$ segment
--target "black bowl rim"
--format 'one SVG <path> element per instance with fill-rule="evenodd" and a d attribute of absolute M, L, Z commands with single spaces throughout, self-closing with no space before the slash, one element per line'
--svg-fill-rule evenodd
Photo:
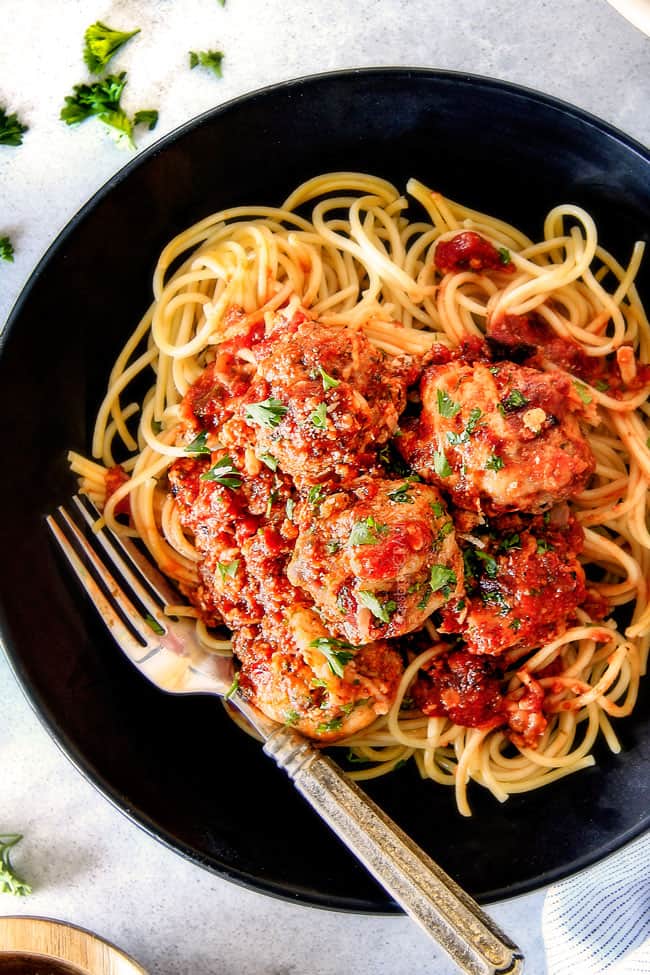
<path fill-rule="evenodd" d="M 592 113 L 554 96 L 508 81 L 460 71 L 419 66 L 371 66 L 335 70 L 299 76 L 245 92 L 207 110 L 181 124 L 141 151 L 100 186 L 61 229 L 41 257 L 25 283 L 11 310 L 0 336 L 0 358 L 8 337 L 20 318 L 22 307 L 46 267 L 55 257 L 88 214 L 137 168 L 194 129 L 244 103 L 280 92 L 291 93 L 305 87 L 347 77 L 397 77 L 457 82 L 470 87 L 506 93 L 545 107 L 593 127 L 638 155 L 650 168 L 650 151 L 640 142 Z M 295 890 L 290 886 L 254 877 L 223 865 L 218 868 L 207 862 L 191 848 L 157 826 L 147 814 L 130 806 L 127 800 L 88 763 L 79 749 L 73 744 L 48 706 L 30 686 L 20 662 L 20 657 L 9 639 L 0 603 L 0 643 L 10 667 L 30 706 L 62 753 L 90 784 L 120 812 L 164 846 L 193 863 L 245 888 L 308 906 L 350 913 L 389 915 L 402 912 L 399 906 L 389 901 L 384 910 L 360 902 L 350 907 L 350 901 L 313 891 Z M 650 828 L 649 817 L 598 850 L 573 860 L 569 866 L 546 871 L 511 888 L 497 888 L 478 898 L 481 903 L 494 903 L 533 892 L 581 871 L 611 855 Z"/>

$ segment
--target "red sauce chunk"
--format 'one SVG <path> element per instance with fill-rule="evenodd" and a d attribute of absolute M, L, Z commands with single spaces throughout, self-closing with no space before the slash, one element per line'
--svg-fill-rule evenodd
<path fill-rule="evenodd" d="M 510 259 L 509 252 L 504 248 L 498 250 L 490 241 L 473 231 L 464 231 L 447 240 L 439 242 L 436 248 L 434 259 L 436 267 L 443 273 L 455 272 L 463 270 L 477 271 L 490 270 L 498 270 L 510 273 L 514 272 L 514 265 Z"/>
<path fill-rule="evenodd" d="M 105 477 L 106 497 L 108 499 L 124 484 L 129 481 L 129 476 L 120 465 L 115 465 L 106 471 Z M 130 503 L 128 495 L 118 502 L 115 508 L 115 515 L 124 514 L 130 516 Z"/>
<path fill-rule="evenodd" d="M 501 724 L 503 699 L 501 692 L 502 674 L 493 658 L 476 656 L 465 651 L 457 650 L 435 657 L 418 678 L 412 688 L 412 695 L 417 706 L 425 715 L 438 717 L 447 716 L 455 723 L 468 727 L 481 727 L 494 722 Z"/>

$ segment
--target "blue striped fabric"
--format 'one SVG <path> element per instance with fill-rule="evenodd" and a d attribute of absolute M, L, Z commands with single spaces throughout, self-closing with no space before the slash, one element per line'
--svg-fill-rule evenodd
<path fill-rule="evenodd" d="M 650 832 L 592 868 L 549 888 L 544 903 L 542 926 L 549 975 L 650 975 Z"/>

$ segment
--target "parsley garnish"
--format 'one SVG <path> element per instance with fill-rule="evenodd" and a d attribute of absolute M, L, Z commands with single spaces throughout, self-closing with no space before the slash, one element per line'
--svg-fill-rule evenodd
<path fill-rule="evenodd" d="M 263 401 L 256 403 L 250 404 L 246 407 L 245 416 L 246 419 L 256 424 L 269 427 L 277 427 L 283 417 L 288 411 L 288 407 L 284 406 L 278 399 L 271 397 Z"/>
<path fill-rule="evenodd" d="M 501 264 L 505 265 L 509 264 L 511 260 L 511 256 L 509 250 L 505 247 L 501 247 L 498 249 L 499 259 Z"/>
<path fill-rule="evenodd" d="M 259 455 L 259 460 L 265 464 L 268 468 L 275 472 L 278 466 L 278 460 L 274 456 L 269 453 L 263 453 Z"/>
<path fill-rule="evenodd" d="M 327 412 L 327 404 L 323 402 L 311 413 L 309 418 L 314 426 L 320 429 L 326 428 Z"/>
<path fill-rule="evenodd" d="M 135 113 L 133 120 L 133 125 L 135 126 L 141 124 L 147 125 L 149 131 L 152 131 L 156 127 L 159 118 L 159 114 L 157 110 L 140 110 Z"/>
<path fill-rule="evenodd" d="M 236 673 L 231 684 L 229 688 L 224 695 L 224 699 L 228 700 L 233 697 L 239 688 L 239 673 Z"/>
<path fill-rule="evenodd" d="M 120 105 L 121 96 L 126 83 L 126 72 L 116 75 L 110 75 L 90 85 L 82 84 L 73 86 L 73 95 L 65 96 L 65 103 L 60 113 L 60 118 L 68 125 L 78 124 L 91 117 L 96 116 L 105 124 L 116 129 L 125 136 L 130 146 L 135 147 L 133 140 L 133 124 Z"/>
<path fill-rule="evenodd" d="M 265 515 L 268 519 L 271 515 L 272 509 L 273 504 L 278 500 L 279 492 L 276 488 L 269 493 Z"/>
<path fill-rule="evenodd" d="M 521 625 L 521 620 L 518 618 L 513 618 L 509 625 L 511 629 L 515 632 L 516 632 L 520 629 Z"/>
<path fill-rule="evenodd" d="M 341 543 L 335 540 L 329 540 L 326 544 L 325 548 L 328 554 L 334 554 L 339 551 L 341 547 Z"/>
<path fill-rule="evenodd" d="M 0 106 L 0 145 L 17 147 L 23 143 L 23 134 L 28 130 L 27 126 L 22 125 L 18 118 L 16 113 L 8 115 L 4 107 Z"/>
<path fill-rule="evenodd" d="M 404 503 L 413 504 L 414 500 L 408 492 L 411 490 L 413 478 L 408 478 L 406 482 L 388 494 L 388 498 L 395 503 Z"/>
<path fill-rule="evenodd" d="M 9 893 L 18 896 L 25 896 L 31 893 L 32 889 L 30 885 L 21 879 L 16 873 L 12 865 L 10 857 L 11 850 L 22 838 L 22 834 L 0 834 L 0 893 Z"/>
<path fill-rule="evenodd" d="M 356 593 L 357 601 L 362 605 L 370 610 L 374 616 L 385 623 L 389 623 L 391 616 L 397 608 L 397 605 L 392 599 L 382 604 L 376 596 L 370 591 L 361 590 Z"/>
<path fill-rule="evenodd" d="M 164 635 L 165 630 L 151 614 L 147 614 L 145 617 L 145 621 L 152 631 L 158 635 Z"/>
<path fill-rule="evenodd" d="M 228 577 L 233 578 L 235 577 L 241 560 L 234 560 L 230 562 L 218 562 L 217 567 L 224 583 Z"/>
<path fill-rule="evenodd" d="M 317 734 L 321 734 L 340 730 L 342 726 L 343 721 L 342 717 L 336 717 L 328 722 L 322 723 L 317 726 L 316 731 Z"/>
<path fill-rule="evenodd" d="M 226 456 L 218 461 L 208 470 L 200 476 L 200 480 L 219 483 L 221 485 L 228 488 L 235 489 L 239 488 L 243 482 L 243 478 L 233 465 L 232 457 Z"/>
<path fill-rule="evenodd" d="M 436 501 L 437 502 L 430 502 L 431 509 L 436 517 L 442 517 L 444 513 L 443 507 L 440 503 Z"/>
<path fill-rule="evenodd" d="M 295 726 L 300 718 L 300 713 L 293 709 L 291 709 L 285 713 L 285 725 L 290 726 Z"/>
<path fill-rule="evenodd" d="M 590 404 L 592 401 L 592 397 L 585 385 L 573 379 L 573 385 L 578 395 L 582 402 L 586 405 Z"/>
<path fill-rule="evenodd" d="M 104 69 L 115 54 L 128 40 L 139 32 L 139 28 L 129 32 L 116 31 L 99 21 L 87 28 L 84 37 L 84 49 L 83 56 L 86 64 L 91 73 L 98 74 Z"/>
<path fill-rule="evenodd" d="M 322 380 L 323 386 L 324 391 L 338 387 L 340 381 L 335 379 L 326 372 L 319 363 L 318 368 Z"/>
<path fill-rule="evenodd" d="M 520 547 L 520 535 L 517 533 L 515 533 L 502 539 L 498 546 L 499 550 L 507 551 L 513 548 Z"/>
<path fill-rule="evenodd" d="M 492 454 L 487 460 L 485 465 L 485 469 L 497 472 L 502 469 L 505 465 L 504 460 L 496 454 Z"/>
<path fill-rule="evenodd" d="M 501 401 L 504 408 L 508 410 L 515 410 L 527 405 L 529 401 L 519 389 L 513 389 L 504 400 Z"/>
<path fill-rule="evenodd" d="M 389 531 L 388 525 L 378 524 L 372 515 L 355 523 L 350 533 L 349 542 L 352 545 L 363 545 L 376 544 L 382 535 L 386 535 Z"/>
<path fill-rule="evenodd" d="M 553 546 L 545 539 L 541 539 L 539 537 L 536 541 L 536 554 L 543 554 L 550 551 L 553 551 Z"/>
<path fill-rule="evenodd" d="M 13 262 L 14 258 L 14 250 L 12 242 L 8 236 L 0 237 L 0 259 L 10 262 Z"/>
<path fill-rule="evenodd" d="M 295 505 L 294 499 L 288 498 L 285 507 L 286 516 L 289 521 L 292 521 Z"/>
<path fill-rule="evenodd" d="M 319 650 L 326 658 L 330 668 L 335 675 L 339 677 L 343 677 L 344 669 L 345 665 L 353 659 L 355 653 L 358 648 L 351 644 L 333 637 L 320 637 L 310 642 L 309 646 Z"/>
<path fill-rule="evenodd" d="M 313 505 L 317 505 L 321 503 L 323 499 L 324 495 L 324 490 L 321 484 L 310 487 L 307 497 L 308 502 Z"/>
<path fill-rule="evenodd" d="M 202 431 L 196 436 L 192 442 L 185 446 L 184 452 L 196 456 L 201 456 L 210 455 L 210 451 L 206 444 L 208 434 L 207 431 Z"/>
<path fill-rule="evenodd" d="M 496 560 L 489 554 L 479 549 L 474 549 L 474 555 L 484 563 L 485 571 L 490 578 L 495 578 L 498 570 Z"/>
<path fill-rule="evenodd" d="M 437 401 L 438 411 L 441 416 L 448 418 L 453 418 L 461 409 L 460 404 L 451 399 L 447 392 L 445 390 L 437 389 Z"/>
<path fill-rule="evenodd" d="M 445 455 L 444 451 L 434 451 L 433 456 L 434 469 L 437 475 L 442 478 L 446 478 L 452 474 L 452 470 Z"/>
<path fill-rule="evenodd" d="M 197 52 L 191 51 L 189 54 L 189 61 L 190 69 L 194 69 L 197 65 L 210 69 L 217 77 L 222 78 L 222 64 L 224 56 L 223 52 L 219 51 L 205 51 Z"/>
<path fill-rule="evenodd" d="M 593 383 L 594 387 L 599 391 L 604 392 L 609 390 L 609 384 L 607 381 L 599 379 Z"/>
<path fill-rule="evenodd" d="M 457 581 L 456 572 L 443 565 L 437 564 L 432 566 L 431 570 L 429 583 L 430 587 L 433 592 L 442 591 L 443 595 L 448 599 L 451 591 L 450 586 L 457 586 Z"/>

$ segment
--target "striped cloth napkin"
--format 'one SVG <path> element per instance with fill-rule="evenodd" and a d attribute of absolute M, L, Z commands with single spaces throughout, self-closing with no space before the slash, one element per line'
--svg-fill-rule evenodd
<path fill-rule="evenodd" d="M 597 865 L 553 886 L 548 890 L 543 907 L 542 926 L 549 975 L 650 975 L 650 832 L 646 834 Z"/>

